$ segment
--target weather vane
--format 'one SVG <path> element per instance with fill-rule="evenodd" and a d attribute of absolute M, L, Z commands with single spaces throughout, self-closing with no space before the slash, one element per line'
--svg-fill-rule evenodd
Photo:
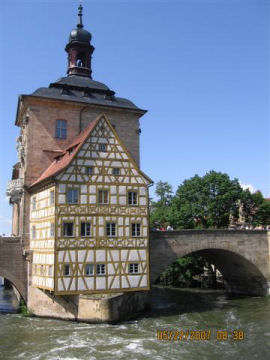
<path fill-rule="evenodd" d="M 82 13 L 83 7 L 81 3 L 80 3 L 78 7 L 78 25 L 76 26 L 81 27 L 83 27 L 82 18 Z"/>

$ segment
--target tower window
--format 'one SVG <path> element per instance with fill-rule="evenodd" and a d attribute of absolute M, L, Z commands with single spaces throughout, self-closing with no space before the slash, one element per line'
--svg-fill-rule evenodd
<path fill-rule="evenodd" d="M 81 222 L 81 236 L 85 237 L 86 236 L 90 236 L 91 232 L 91 226 L 90 222 Z"/>
<path fill-rule="evenodd" d="M 99 190 L 98 195 L 98 203 L 101 204 L 108 204 L 108 191 L 106 190 Z"/>
<path fill-rule="evenodd" d="M 98 144 L 98 147 L 99 151 L 104 152 L 106 152 L 106 145 L 107 144 L 102 143 Z"/>
<path fill-rule="evenodd" d="M 131 191 L 132 192 L 128 192 L 128 204 L 131 205 L 137 205 L 137 192 Z"/>
<path fill-rule="evenodd" d="M 71 222 L 64 222 L 63 225 L 63 236 L 73 236 L 73 223 Z"/>
<path fill-rule="evenodd" d="M 56 132 L 55 136 L 56 138 L 65 139 L 67 138 L 67 121 L 65 120 L 57 120 L 56 123 Z"/>
<path fill-rule="evenodd" d="M 83 63 L 81 59 L 77 59 L 76 64 L 76 66 L 81 67 L 83 67 Z"/>
<path fill-rule="evenodd" d="M 137 263 L 129 263 L 129 273 L 131 274 L 138 273 L 139 271 L 139 264 Z"/>
<path fill-rule="evenodd" d="M 138 223 L 133 223 L 132 226 L 132 237 L 135 237 L 140 236 L 141 231 L 141 227 L 140 225 L 142 224 Z"/>
<path fill-rule="evenodd" d="M 113 237 L 116 236 L 116 224 L 114 223 L 107 223 L 106 226 L 106 232 L 107 236 Z"/>
<path fill-rule="evenodd" d="M 67 194 L 67 202 L 70 204 L 74 204 L 78 203 L 78 189 L 68 189 Z"/>
<path fill-rule="evenodd" d="M 116 168 L 112 168 L 112 174 L 115 175 L 120 175 L 120 168 L 114 167 Z"/>
<path fill-rule="evenodd" d="M 98 275 L 105 275 L 106 271 L 105 270 L 105 264 L 97 264 L 96 268 L 97 274 Z"/>

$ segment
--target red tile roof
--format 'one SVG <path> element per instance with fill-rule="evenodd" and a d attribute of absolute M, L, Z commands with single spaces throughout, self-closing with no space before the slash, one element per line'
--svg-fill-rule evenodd
<path fill-rule="evenodd" d="M 71 162 L 80 149 L 83 144 L 97 123 L 101 119 L 98 117 L 97 119 L 91 122 L 85 130 L 75 137 L 71 144 L 60 154 L 56 156 L 54 161 L 52 163 L 41 175 L 30 187 L 36 185 L 42 181 L 56 175 L 57 174 L 68 166 Z M 73 147 L 73 151 L 71 153 L 70 151 Z"/>

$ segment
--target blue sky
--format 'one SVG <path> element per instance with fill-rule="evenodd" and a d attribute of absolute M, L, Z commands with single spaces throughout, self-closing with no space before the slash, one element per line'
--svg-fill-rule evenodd
<path fill-rule="evenodd" d="M 237 178 L 244 184 L 249 184 L 262 191 L 265 196 L 270 197 L 269 117 L 270 113 L 269 84 L 270 16 L 270 2 L 266 0 L 193 0 L 142 1 L 93 0 L 84 2 L 84 26 L 93 34 L 93 43 L 96 49 L 93 56 L 93 78 L 106 84 L 116 92 L 118 96 L 129 98 L 142 108 L 150 110 L 141 120 L 141 168 L 155 181 L 168 181 L 176 188 L 186 178 L 212 170 L 228 173 L 231 178 Z M 44 1 L 0 0 L 0 142 L 1 146 L 0 161 L 0 234 L 10 232 L 11 209 L 5 196 L 6 185 L 11 176 L 12 167 L 17 161 L 15 142 L 20 130 L 14 126 L 18 95 L 32 93 L 36 88 L 44 86 L 64 75 L 66 71 L 66 54 L 64 50 L 70 30 L 76 25 L 78 1 L 58 0 Z"/>

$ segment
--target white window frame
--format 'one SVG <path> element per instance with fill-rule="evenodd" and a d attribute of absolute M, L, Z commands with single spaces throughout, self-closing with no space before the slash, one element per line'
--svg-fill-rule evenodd
<path fill-rule="evenodd" d="M 116 223 L 114 222 L 107 222 L 106 225 L 106 236 L 111 237 L 115 237 L 116 235 Z"/>
<path fill-rule="evenodd" d="M 129 274 L 138 274 L 139 272 L 139 263 L 129 263 L 128 266 L 128 270 Z"/>
<path fill-rule="evenodd" d="M 138 195 L 137 191 L 128 191 L 128 205 L 138 205 Z"/>
<path fill-rule="evenodd" d="M 87 276 L 93 276 L 94 274 L 94 264 L 92 263 L 86 263 L 84 267 L 84 275 Z M 88 269 L 92 270 L 88 273 L 87 274 L 88 270 L 87 272 Z"/>
<path fill-rule="evenodd" d="M 96 264 L 96 275 L 99 276 L 106 275 L 106 264 L 99 263 L 101 264 Z"/>
<path fill-rule="evenodd" d="M 109 191 L 106 189 L 98 189 L 98 204 L 109 204 Z M 103 201 L 107 199 L 107 202 Z M 107 194 L 105 197 L 105 193 Z M 101 197 L 100 195 L 101 193 Z"/>
<path fill-rule="evenodd" d="M 73 237 L 74 235 L 74 222 L 70 221 L 63 221 L 62 226 L 62 231 L 63 237 Z M 66 235 L 65 232 L 65 224 L 72 224 L 72 235 Z"/>
<path fill-rule="evenodd" d="M 132 223 L 131 226 L 131 231 L 132 237 L 140 237 L 141 235 L 141 223 Z M 133 230 L 133 226 L 134 228 L 134 233 Z"/>
<path fill-rule="evenodd" d="M 90 237 L 91 235 L 91 223 L 88 221 L 81 221 L 81 226 L 80 228 L 81 232 L 81 236 L 84 237 Z M 82 224 L 85 224 L 84 229 L 84 235 L 82 229 Z M 88 235 L 87 227 L 89 224 L 89 233 Z"/>
<path fill-rule="evenodd" d="M 78 204 L 79 202 L 79 189 L 77 188 L 68 188 L 67 190 L 66 199 L 68 204 Z M 69 197 L 70 195 L 70 199 Z"/>

